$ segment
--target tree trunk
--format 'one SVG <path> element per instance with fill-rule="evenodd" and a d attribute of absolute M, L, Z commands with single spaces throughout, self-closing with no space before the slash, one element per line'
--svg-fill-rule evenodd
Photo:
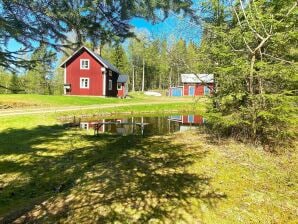
<path fill-rule="evenodd" d="M 249 83 L 249 93 L 253 95 L 254 93 L 253 83 L 254 79 L 254 66 L 256 58 L 255 52 L 252 56 L 250 68 Z"/>
<path fill-rule="evenodd" d="M 142 90 L 140 91 L 144 92 L 144 83 L 145 79 L 144 81 L 145 75 L 145 61 L 143 57 L 143 68 L 142 81 Z"/>
<path fill-rule="evenodd" d="M 161 89 L 161 84 L 162 80 L 161 73 L 159 70 L 159 89 Z"/>
<path fill-rule="evenodd" d="M 256 118 L 257 120 L 256 107 L 255 100 L 257 100 L 253 97 L 254 93 L 254 67 L 256 58 L 256 54 L 254 52 L 251 59 L 250 69 L 249 82 L 249 93 L 251 98 L 250 99 L 251 108 L 252 112 L 251 116 L 252 121 L 251 119 L 252 138 L 255 143 L 256 140 L 256 135 L 257 127 Z"/>
<path fill-rule="evenodd" d="M 134 64 L 132 67 L 132 90 L 134 93 L 135 89 L 135 75 Z"/>
<path fill-rule="evenodd" d="M 138 86 L 137 90 L 140 90 L 138 85 L 138 81 L 137 77 L 138 73 L 138 70 L 135 70 L 135 81 L 137 88 Z"/>
<path fill-rule="evenodd" d="M 172 67 L 170 68 L 169 79 L 169 87 L 172 87 Z"/>

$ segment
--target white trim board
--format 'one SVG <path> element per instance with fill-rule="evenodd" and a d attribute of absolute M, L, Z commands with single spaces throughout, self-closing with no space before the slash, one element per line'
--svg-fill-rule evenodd
<path fill-rule="evenodd" d="M 91 50 L 84 46 L 81 47 L 77 50 L 70 56 L 64 61 L 61 63 L 60 67 L 61 67 L 65 64 L 76 54 L 81 50 L 84 48 L 87 52 L 91 54 L 94 58 L 104 65 L 105 68 L 108 68 L 108 66 L 94 54 Z"/>

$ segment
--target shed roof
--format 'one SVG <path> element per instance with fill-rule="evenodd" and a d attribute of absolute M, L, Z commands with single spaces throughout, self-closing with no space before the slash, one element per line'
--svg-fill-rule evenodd
<path fill-rule="evenodd" d="M 84 49 L 88 52 L 106 68 L 107 68 L 119 74 L 120 74 L 119 70 L 113 65 L 109 62 L 101 57 L 100 55 L 95 53 L 86 47 L 84 46 L 82 46 L 63 62 L 60 66 L 61 67 L 62 67 L 74 56 L 83 49 Z"/>
<path fill-rule="evenodd" d="M 119 75 L 118 79 L 117 80 L 118 83 L 126 83 L 128 79 L 128 75 Z"/>
<path fill-rule="evenodd" d="M 181 74 L 181 79 L 182 83 L 213 83 L 214 81 L 214 75 L 212 74 Z"/>

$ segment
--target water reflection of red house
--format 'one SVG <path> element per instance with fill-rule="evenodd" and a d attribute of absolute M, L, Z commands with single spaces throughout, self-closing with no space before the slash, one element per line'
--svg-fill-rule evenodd
<path fill-rule="evenodd" d="M 128 123 L 128 119 L 122 118 L 120 119 L 101 119 L 93 121 L 84 121 L 80 123 L 80 128 L 88 130 L 93 130 L 98 129 L 97 133 L 105 133 L 105 132 L 121 134 L 124 135 L 128 133 L 127 127 L 122 126 L 119 124 L 123 124 Z"/>

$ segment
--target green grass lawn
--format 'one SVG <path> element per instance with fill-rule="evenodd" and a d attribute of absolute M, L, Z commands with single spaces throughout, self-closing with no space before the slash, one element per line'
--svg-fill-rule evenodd
<path fill-rule="evenodd" d="M 190 101 L 193 99 L 190 97 L 168 97 L 164 96 L 160 97 L 146 96 L 140 93 L 131 93 L 130 96 L 124 99 L 115 98 L 109 97 L 111 98 L 96 97 L 86 96 L 57 96 L 47 95 L 25 94 L 0 94 L 0 107 L 17 108 L 27 108 L 46 107 L 50 107 L 57 106 L 55 107 L 64 106 L 81 106 L 103 104 L 110 104 L 143 102 L 154 102 L 177 101 Z"/>
<path fill-rule="evenodd" d="M 8 222 L 17 217 L 19 222 L 44 223 L 297 223 L 297 178 L 298 163 L 297 150 L 276 155 L 265 152 L 261 149 L 230 140 L 219 142 L 211 141 L 210 137 L 200 132 L 191 132 L 149 137 L 104 135 L 94 136 L 87 132 L 76 129 L 67 129 L 58 124 L 57 114 L 41 115 L 0 118 L 0 216 Z M 141 112 L 143 108 L 135 110 Z"/>
<path fill-rule="evenodd" d="M 70 96 L 57 96 L 47 95 L 25 94 L 0 94 L 0 104 L 7 104 L 12 106 L 13 107 L 21 107 L 54 106 L 70 106 L 85 105 L 89 105 L 105 103 L 116 103 L 121 101 L 121 99 L 113 98 L 88 97 Z"/>

